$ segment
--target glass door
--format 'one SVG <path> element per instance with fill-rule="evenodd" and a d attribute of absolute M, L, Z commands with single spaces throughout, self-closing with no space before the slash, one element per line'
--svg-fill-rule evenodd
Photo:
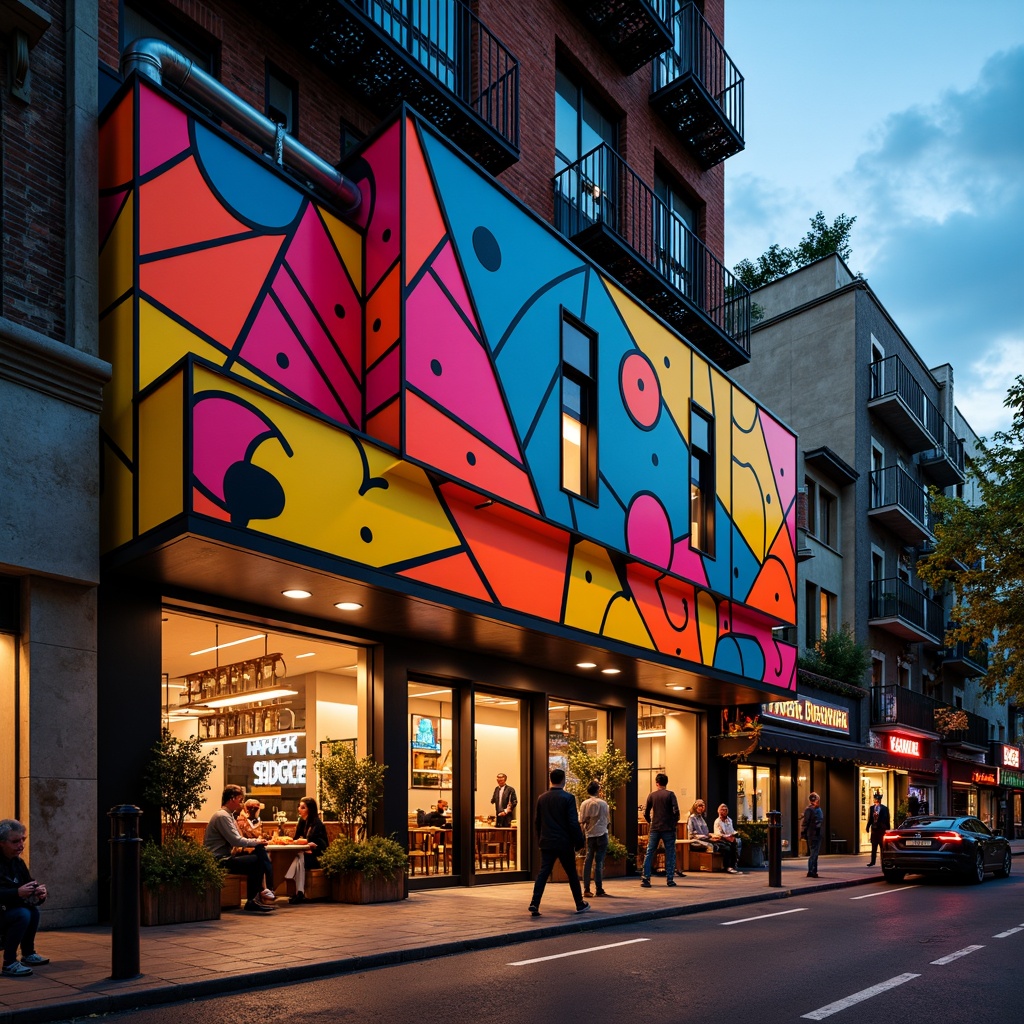
<path fill-rule="evenodd" d="M 522 761 L 521 734 L 521 702 L 514 697 L 478 690 L 474 695 L 474 868 L 477 875 L 517 870 L 521 862 L 521 837 L 519 822 L 528 811 L 529 799 L 520 776 Z"/>
<path fill-rule="evenodd" d="M 453 692 L 451 688 L 424 681 L 410 681 L 408 685 L 408 841 L 410 877 L 453 874 L 453 841 L 460 823 L 453 817 L 452 799 L 454 778 Z"/>

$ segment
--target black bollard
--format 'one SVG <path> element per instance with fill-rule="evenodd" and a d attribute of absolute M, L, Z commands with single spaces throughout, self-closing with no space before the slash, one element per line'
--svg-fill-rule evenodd
<path fill-rule="evenodd" d="M 768 811 L 768 887 L 781 887 L 781 850 L 782 816 L 779 810 Z"/>
<path fill-rule="evenodd" d="M 141 839 L 139 835 L 139 820 L 143 811 L 133 805 L 118 805 L 107 812 L 111 822 L 110 854 L 111 868 L 112 972 L 110 977 L 114 980 L 139 977 L 140 970 Z"/>

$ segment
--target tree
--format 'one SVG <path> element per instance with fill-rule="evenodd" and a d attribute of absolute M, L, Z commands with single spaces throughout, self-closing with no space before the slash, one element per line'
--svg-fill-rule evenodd
<path fill-rule="evenodd" d="M 591 782 L 597 781 L 604 789 L 604 797 L 610 809 L 615 810 L 615 792 L 627 783 L 633 776 L 633 765 L 620 750 L 616 749 L 612 741 L 608 740 L 605 752 L 592 755 L 578 739 L 572 738 L 567 753 L 567 769 L 566 790 L 576 797 L 579 806 L 587 797 L 587 788 Z"/>
<path fill-rule="evenodd" d="M 384 777 L 387 766 L 380 764 L 369 757 L 358 759 L 347 742 L 337 741 L 332 743 L 330 752 L 327 756 L 315 755 L 315 762 L 329 806 L 337 813 L 339 820 L 351 830 L 353 839 L 360 839 L 366 836 L 370 814 L 383 797 Z"/>
<path fill-rule="evenodd" d="M 989 441 L 983 441 L 970 469 L 979 486 L 982 504 L 974 505 L 933 492 L 932 507 L 937 516 L 935 552 L 918 562 L 918 577 L 937 590 L 949 584 L 957 601 L 951 613 L 952 625 L 946 636 L 947 645 L 962 642 L 975 651 L 988 643 L 989 657 L 988 674 L 979 681 L 982 688 L 1000 698 L 1024 704 L 1024 662 L 1018 654 L 1024 643 L 1024 496 L 1024 377 L 1017 376 L 1003 404 L 1014 413 L 1010 429 L 996 432 Z"/>
<path fill-rule="evenodd" d="M 746 286 L 752 289 L 763 286 L 787 274 L 820 258 L 836 253 L 846 261 L 853 252 L 849 237 L 853 225 L 857 218 L 839 214 L 830 226 L 826 221 L 823 212 L 819 210 L 810 220 L 810 228 L 795 248 L 784 248 L 775 242 L 754 262 L 745 258 L 733 268 L 736 275 Z"/>
<path fill-rule="evenodd" d="M 144 795 L 146 799 L 158 805 L 171 825 L 173 838 L 183 837 L 185 817 L 195 817 L 202 806 L 205 793 L 209 790 L 208 779 L 213 770 L 215 749 L 208 753 L 203 752 L 201 741 L 195 737 L 184 740 L 177 739 L 165 728 L 152 751 L 152 757 L 144 772 Z"/>

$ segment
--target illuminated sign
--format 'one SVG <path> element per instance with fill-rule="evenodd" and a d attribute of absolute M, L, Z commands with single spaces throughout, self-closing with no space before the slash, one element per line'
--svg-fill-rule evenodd
<path fill-rule="evenodd" d="M 1020 748 L 1015 746 L 1005 745 L 1002 745 L 1002 764 L 1005 766 L 1019 769 L 1021 766 L 1021 761 Z"/>
<path fill-rule="evenodd" d="M 1024 790 L 1024 772 L 1016 771 L 1002 768 L 999 773 L 1000 785 L 1011 788 Z"/>
<path fill-rule="evenodd" d="M 971 773 L 971 782 L 979 784 L 996 786 L 996 772 L 993 770 L 973 770 Z"/>
<path fill-rule="evenodd" d="M 294 754 L 294 757 L 277 760 L 257 760 L 252 765 L 253 785 L 259 787 L 290 785 L 306 785 L 306 758 L 297 756 L 299 734 L 286 734 L 274 736 L 254 738 L 247 741 L 247 755 L 252 756 L 283 755 Z"/>
<path fill-rule="evenodd" d="M 893 734 L 889 734 L 889 749 L 892 753 L 916 757 L 921 757 L 920 740 Z"/>
<path fill-rule="evenodd" d="M 790 722 L 815 728 L 850 735 L 849 709 L 799 696 L 795 699 L 761 704 L 762 717 Z"/>

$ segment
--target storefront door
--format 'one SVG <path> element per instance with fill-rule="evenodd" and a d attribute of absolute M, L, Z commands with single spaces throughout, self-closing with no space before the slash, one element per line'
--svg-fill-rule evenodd
<path fill-rule="evenodd" d="M 530 805 L 530 796 L 522 782 L 521 701 L 511 696 L 477 690 L 474 696 L 474 860 L 473 869 L 478 877 L 499 872 L 517 870 L 522 862 L 522 831 L 519 826 Z"/>

